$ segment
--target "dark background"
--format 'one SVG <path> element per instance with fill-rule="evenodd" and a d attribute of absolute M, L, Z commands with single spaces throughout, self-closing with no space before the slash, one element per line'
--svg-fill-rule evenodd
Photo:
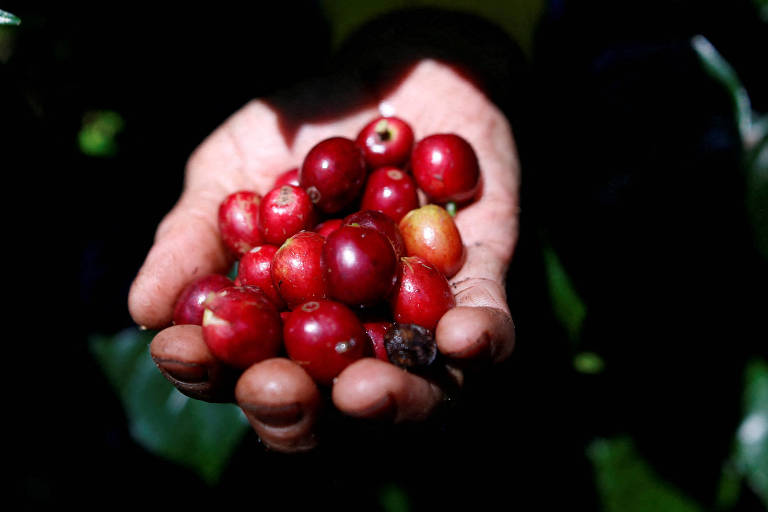
<path fill-rule="evenodd" d="M 510 362 L 475 377 L 458 408 L 426 424 L 389 429 L 332 418 L 325 427 L 326 442 L 314 453 L 289 457 L 264 452 L 254 435 L 247 436 L 217 487 L 204 485 L 194 473 L 148 453 L 132 440 L 121 404 L 88 349 L 88 335 L 113 333 L 132 325 L 126 306 L 127 290 L 152 241 L 155 226 L 180 194 L 186 157 L 212 129 L 251 98 L 274 94 L 340 65 L 331 59 L 331 27 L 316 2 L 264 2 L 202 10 L 166 8 L 155 4 L 37 6 L 27 2 L 7 2 L 1 7 L 21 17 L 9 59 L 0 66 L 2 167 L 6 194 L 6 243 L 13 313 L 9 335 L 6 421 L 16 470 L 11 484 L 14 497 L 33 505 L 69 503 L 142 505 L 149 500 L 168 506 L 243 504 L 266 507 L 334 504 L 337 508 L 363 510 L 379 507 L 379 482 L 395 482 L 405 490 L 413 509 L 468 506 L 499 500 L 515 505 L 535 501 L 541 506 L 598 507 L 593 470 L 583 451 L 594 436 L 631 435 L 639 450 L 661 476 L 707 508 L 715 504 L 718 483 L 741 412 L 741 386 L 745 361 L 765 352 L 766 266 L 755 250 L 745 210 L 740 143 L 726 92 L 703 72 L 688 42 L 693 34 L 704 33 L 737 70 L 758 112 L 768 111 L 768 80 L 761 57 L 768 48 L 767 30 L 750 2 L 701 3 L 671 2 L 619 9 L 610 2 L 553 2 L 538 31 L 533 59 L 514 68 L 521 85 L 507 89 L 495 79 L 493 94 L 514 121 L 525 174 L 521 241 L 510 274 L 510 302 L 518 331 L 518 348 Z M 550 308 L 542 250 L 545 242 L 556 250 L 588 308 L 579 350 L 597 351 L 606 360 L 606 372 L 588 376 L 573 369 L 574 348 Z M 104 109 L 118 111 L 125 121 L 114 156 L 99 158 L 82 153 L 76 141 L 85 113 Z M 761 509 L 759 498 L 744 484 L 733 509 Z"/>

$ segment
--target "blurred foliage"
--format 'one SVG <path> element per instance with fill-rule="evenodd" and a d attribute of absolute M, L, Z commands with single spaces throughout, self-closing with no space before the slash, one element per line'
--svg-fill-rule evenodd
<path fill-rule="evenodd" d="M 397 9 L 423 7 L 434 7 L 473 13 L 495 21 L 505 29 L 517 42 L 526 53 L 530 55 L 533 45 L 534 31 L 544 10 L 545 4 L 544 0 L 529 0 L 509 2 L 479 2 L 471 0 L 394 0 L 371 2 L 352 2 L 340 0 L 322 0 L 323 7 L 334 27 L 333 36 L 334 43 L 338 46 L 347 36 L 364 23 L 377 15 Z"/>
<path fill-rule="evenodd" d="M 21 21 L 18 17 L 6 11 L 0 10 L 0 25 L 20 25 Z"/>
<path fill-rule="evenodd" d="M 594 466 L 596 477 L 596 483 L 603 507 L 606 512 L 642 512 L 653 511 L 676 512 L 700 512 L 702 508 L 656 474 L 650 466 L 637 451 L 631 439 L 627 437 L 618 437 L 611 439 L 599 439 L 592 442 L 587 449 L 588 455 Z"/>
<path fill-rule="evenodd" d="M 575 344 L 579 339 L 586 314 L 586 306 L 577 293 L 559 258 L 551 246 L 546 246 L 543 251 L 549 293 L 555 315 L 558 321 L 566 331 L 571 342 Z"/>
<path fill-rule="evenodd" d="M 753 360 L 747 367 L 744 397 L 744 418 L 737 432 L 735 461 L 739 472 L 744 475 L 750 488 L 762 498 L 763 502 L 768 506 L 768 364 L 763 360 Z"/>
<path fill-rule="evenodd" d="M 244 416 L 237 406 L 229 404 L 213 404 L 191 399 L 177 391 L 156 368 L 149 354 L 148 345 L 154 334 L 150 332 L 128 329 L 113 337 L 95 336 L 90 339 L 90 347 L 123 404 L 128 419 L 131 434 L 137 442 L 152 452 L 195 470 L 210 485 L 216 482 L 234 450 L 249 427 Z"/>
<path fill-rule="evenodd" d="M 408 495 L 402 487 L 393 483 L 389 483 L 381 486 L 379 490 L 379 503 L 383 512 L 409 512 L 411 509 L 410 501 Z"/>
<path fill-rule="evenodd" d="M 97 157 L 110 157 L 116 155 L 118 151 L 118 147 L 116 139 L 117 135 L 124 129 L 125 123 L 123 118 L 119 113 L 109 110 L 87 112 L 83 117 L 82 126 L 78 134 L 78 144 L 81 152 L 86 155 Z"/>

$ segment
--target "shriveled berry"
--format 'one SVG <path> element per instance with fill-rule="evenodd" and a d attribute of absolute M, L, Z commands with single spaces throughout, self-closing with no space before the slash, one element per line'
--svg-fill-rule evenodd
<path fill-rule="evenodd" d="M 220 205 L 218 212 L 218 223 L 222 242 L 231 252 L 239 257 L 246 253 L 253 247 L 262 243 L 263 239 L 259 229 L 259 209 L 262 197 L 257 193 L 252 191 L 243 190 L 228 195 Z"/>
<path fill-rule="evenodd" d="M 395 323 L 386 332 L 384 336 L 384 343 L 389 361 L 400 367 L 411 370 L 416 370 L 426 368 L 434 362 L 438 353 L 436 341 L 432 332 L 424 327 L 414 324 Z"/>
<path fill-rule="evenodd" d="M 197 325 L 201 325 L 205 306 L 205 301 L 209 295 L 223 288 L 229 287 L 233 285 L 232 281 L 225 276 L 217 274 L 210 274 L 199 277 L 188 284 L 181 293 L 176 302 L 173 314 L 173 323 L 177 325 L 190 324 Z"/>

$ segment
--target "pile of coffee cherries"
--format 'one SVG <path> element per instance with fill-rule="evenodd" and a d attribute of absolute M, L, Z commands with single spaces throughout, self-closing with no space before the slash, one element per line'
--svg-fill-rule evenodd
<path fill-rule="evenodd" d="M 203 337 L 213 355 L 227 365 L 242 369 L 267 358 L 284 355 L 301 365 L 318 384 L 327 385 L 347 366 L 361 357 L 375 357 L 408 369 L 430 364 L 437 354 L 433 333 L 442 315 L 456 304 L 448 279 L 457 273 L 464 263 L 465 252 L 460 234 L 448 209 L 472 201 L 478 193 L 480 173 L 475 151 L 463 137 L 450 133 L 433 134 L 414 143 L 414 134 L 408 123 L 397 117 L 378 117 L 364 127 L 355 140 L 337 136 L 319 142 L 307 154 L 300 168 L 285 171 L 264 197 L 253 191 L 241 190 L 226 197 L 220 205 L 218 220 L 222 242 L 239 260 L 235 282 L 220 274 L 203 276 L 189 284 L 178 299 L 173 318 L 175 324 L 201 324 Z M 424 192 L 429 204 L 420 207 L 418 189 Z"/>

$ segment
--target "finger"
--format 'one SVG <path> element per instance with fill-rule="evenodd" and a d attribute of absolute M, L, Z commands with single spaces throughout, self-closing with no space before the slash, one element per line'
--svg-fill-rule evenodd
<path fill-rule="evenodd" d="M 389 363 L 371 358 L 364 358 L 347 367 L 336 379 L 332 392 L 332 399 L 337 408 L 344 413 L 354 417 L 392 421 L 396 423 L 407 421 L 420 421 L 428 418 L 445 398 L 443 390 L 436 384 L 422 377 L 405 371 Z"/>
<path fill-rule="evenodd" d="M 277 451 L 286 452 L 297 452 L 309 450 L 317 444 L 313 430 L 321 404 L 321 397 L 317 387 L 309 375 L 296 363 L 284 358 L 274 358 L 257 363 L 244 372 L 239 380 L 235 389 L 236 399 L 252 426 L 266 446 Z"/>
<path fill-rule="evenodd" d="M 193 325 L 180 325 L 167 328 L 157 334 L 150 344 L 150 352 L 153 360 L 164 376 L 181 392 L 193 398 L 210 402 L 234 402 L 233 391 L 239 372 L 220 363 L 214 357 L 203 340 L 201 327 Z"/>
<path fill-rule="evenodd" d="M 474 307 L 458 306 L 447 312 L 439 322 L 436 331 L 436 338 L 438 349 L 441 353 L 455 361 L 490 362 L 499 362 L 507 358 L 513 352 L 515 341 L 515 333 L 513 321 L 509 313 L 498 308 L 485 306 Z"/>

